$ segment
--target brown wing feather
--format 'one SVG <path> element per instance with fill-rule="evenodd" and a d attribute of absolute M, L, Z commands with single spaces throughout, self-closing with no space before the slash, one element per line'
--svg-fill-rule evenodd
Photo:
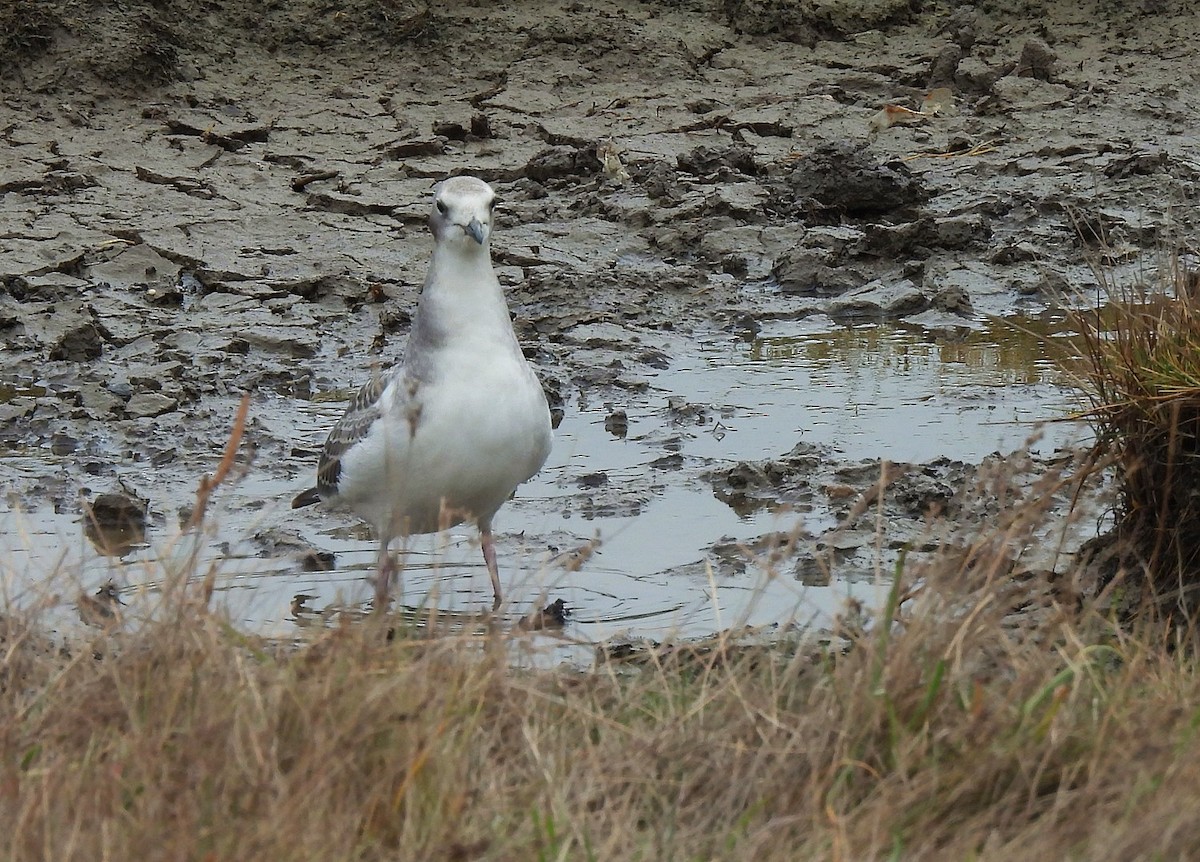
<path fill-rule="evenodd" d="M 317 477 L 317 489 L 321 497 L 327 499 L 337 495 L 341 469 L 341 459 L 347 449 L 368 434 L 371 427 L 381 414 L 378 402 L 384 390 L 401 370 L 394 369 L 386 373 L 376 375 L 357 391 L 341 419 L 335 424 L 324 445 L 318 466 Z"/>

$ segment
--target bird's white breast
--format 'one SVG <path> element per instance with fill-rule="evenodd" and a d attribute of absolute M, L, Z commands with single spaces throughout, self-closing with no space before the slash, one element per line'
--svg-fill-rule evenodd
<path fill-rule="evenodd" d="M 344 456 L 342 498 L 386 533 L 401 534 L 431 532 L 468 518 L 488 520 L 518 486 L 539 470 L 549 453 L 551 438 L 549 413 L 541 386 L 520 354 L 506 346 L 481 353 L 480 345 L 460 346 L 449 345 L 437 355 L 437 381 L 413 386 L 410 381 L 398 380 L 382 395 L 382 415 L 369 434 Z"/>

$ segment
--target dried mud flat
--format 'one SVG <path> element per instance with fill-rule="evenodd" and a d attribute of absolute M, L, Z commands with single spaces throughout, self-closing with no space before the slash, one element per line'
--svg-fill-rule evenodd
<path fill-rule="evenodd" d="M 762 414 L 751 405 L 690 401 L 674 388 L 673 373 L 699 342 L 744 342 L 780 323 L 826 319 L 833 325 L 902 320 L 924 329 L 930 342 L 954 338 L 988 316 L 1052 309 L 1066 289 L 1092 287 L 1095 260 L 1130 278 L 1161 264 L 1161 249 L 1195 243 L 1200 78 L 1192 60 L 1200 22 L 1181 2 L 919 4 L 902 2 L 540 3 L 444 8 L 415 3 L 281 4 L 127 2 L 117 12 L 92 2 L 10 3 L 0 13 L 4 52 L 0 122 L 0 474 L 8 513 L 77 519 L 82 499 L 115 490 L 147 500 L 152 537 L 174 534 L 201 475 L 216 465 L 241 393 L 253 392 L 244 475 L 220 497 L 215 548 L 237 535 L 291 593 L 305 552 L 371 548 L 364 530 L 345 514 L 288 511 L 286 501 L 309 480 L 319 443 L 350 388 L 400 351 L 430 250 L 424 222 L 431 184 L 452 173 L 472 172 L 495 184 L 505 204 L 492 249 L 522 340 L 565 426 L 635 445 L 634 467 L 611 471 L 562 459 L 536 495 L 519 494 L 502 515 L 502 565 L 558 571 L 550 583 L 586 582 L 600 555 L 580 559 L 591 519 L 631 518 L 671 489 L 699 490 L 742 513 L 782 505 L 808 516 L 805 527 L 766 533 L 756 542 L 700 535 L 706 558 L 665 572 L 705 589 L 704 562 L 733 579 L 763 562 L 801 580 L 871 575 L 903 548 L 986 524 L 1016 500 L 1043 495 L 1060 516 L 1070 495 L 1044 478 L 1072 456 L 997 455 L 975 465 L 947 459 L 902 466 L 875 508 L 880 466 L 800 439 L 792 451 L 745 451 L 731 434 L 724 455 L 696 454 L 692 441 Z M 885 105 L 940 108 L 886 129 L 871 125 Z M 602 618 L 605 595 L 595 595 L 589 613 Z"/>

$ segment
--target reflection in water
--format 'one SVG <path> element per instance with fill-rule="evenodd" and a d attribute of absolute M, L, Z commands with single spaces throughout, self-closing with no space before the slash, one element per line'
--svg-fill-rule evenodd
<path fill-rule="evenodd" d="M 1025 384 L 1057 382 L 1060 373 L 1050 353 L 1054 339 L 1067 337 L 1071 331 L 1064 314 L 1039 318 L 991 319 L 982 327 L 962 327 L 932 336 L 920 327 L 903 324 L 848 327 L 802 335 L 757 338 L 750 347 L 749 359 L 753 362 L 783 362 L 797 360 L 851 372 L 864 371 L 876 377 L 894 375 L 933 374 L 948 378 L 971 376 L 980 381 Z"/>
<path fill-rule="evenodd" d="M 14 385 L 5 383 L 0 383 L 0 403 L 8 403 L 18 398 L 27 397 L 34 398 L 41 397 L 47 394 L 48 390 L 45 386 L 30 384 L 18 384 Z"/>
<path fill-rule="evenodd" d="M 105 556 L 122 557 L 145 545 L 147 502 L 130 495 L 110 493 L 99 495 L 92 500 L 83 502 L 83 521 L 85 534 L 100 554 Z"/>

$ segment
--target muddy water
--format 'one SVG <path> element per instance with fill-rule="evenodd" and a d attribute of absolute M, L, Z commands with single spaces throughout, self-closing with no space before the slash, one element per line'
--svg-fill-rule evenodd
<path fill-rule="evenodd" d="M 832 578 L 766 565 L 746 550 L 763 534 L 790 532 L 804 545 L 835 528 L 838 518 L 827 497 L 816 493 L 796 507 L 765 506 L 739 512 L 717 497 L 705 474 L 741 460 L 777 457 L 803 441 L 827 452 L 829 463 L 879 459 L 923 463 L 943 457 L 975 464 L 993 451 L 1010 452 L 1029 443 L 1045 453 L 1080 440 L 1081 430 L 1070 424 L 1040 424 L 1064 415 L 1073 405 L 1051 358 L 1065 331 L 1060 317 L 996 320 L 932 334 L 919 324 L 844 327 L 816 317 L 767 326 L 751 341 L 720 333 L 668 345 L 672 361 L 623 405 L 628 428 L 612 425 L 612 403 L 567 404 L 549 464 L 500 514 L 501 566 L 514 618 L 548 599 L 563 598 L 574 613 L 566 634 L 585 643 L 618 637 L 694 636 L 736 623 L 829 622 L 849 596 L 873 605 L 887 583 L 870 565 Z M 164 569 L 218 566 L 218 599 L 238 621 L 259 632 L 287 636 L 335 609 L 366 601 L 376 546 L 366 527 L 319 510 L 291 511 L 285 503 L 308 480 L 301 458 L 294 481 L 253 470 L 215 501 L 213 528 L 200 537 L 182 535 L 173 523 L 151 523 L 146 546 L 118 559 L 101 557 L 84 537 L 77 511 L 7 511 L 0 532 L 4 587 L 11 599 L 25 604 L 50 591 L 68 599 L 114 577 L 133 615 L 153 608 Z M 490 589 L 472 531 L 460 529 L 439 537 L 414 537 L 407 546 L 402 602 L 468 614 L 486 606 Z M 344 393 L 328 392 L 307 401 L 283 399 L 254 408 L 257 418 L 296 440 L 317 443 L 341 412 Z M 5 468 L 35 478 L 65 470 L 66 457 L 38 451 L 9 453 Z M 334 554 L 332 571 L 306 571 L 295 556 L 308 547 Z M 191 486 L 180 483 L 175 502 L 184 507 Z M 299 613 L 293 602 L 299 593 L 307 596 Z M 575 555 L 586 547 L 592 552 L 578 564 Z"/>

